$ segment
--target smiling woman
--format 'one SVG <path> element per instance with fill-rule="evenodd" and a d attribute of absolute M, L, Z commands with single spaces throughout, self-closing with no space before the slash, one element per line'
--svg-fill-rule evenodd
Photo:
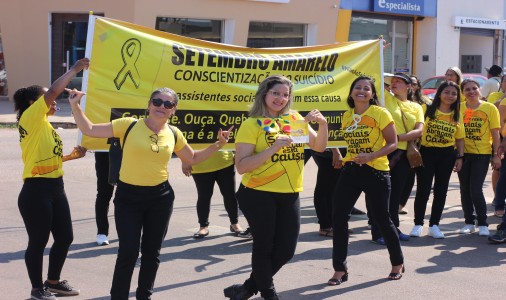
<path fill-rule="evenodd" d="M 175 197 L 174 192 L 168 180 L 167 165 L 174 152 L 185 164 L 192 165 L 204 161 L 228 142 L 231 128 L 227 131 L 219 130 L 217 142 L 205 149 L 195 151 L 191 148 L 180 130 L 173 126 L 175 133 L 168 125 L 168 119 L 176 113 L 178 97 L 175 91 L 169 88 L 161 88 L 152 92 L 147 103 L 147 117 L 138 121 L 131 129 L 128 140 L 123 141 L 123 156 L 115 198 L 115 220 L 120 246 L 116 262 L 111 290 L 111 299 L 127 299 L 130 291 L 130 283 L 140 246 L 142 257 L 136 296 L 140 299 L 149 299 L 153 291 L 154 282 L 159 264 L 158 256 L 167 230 Z M 76 123 L 84 135 L 101 138 L 116 137 L 123 137 L 127 129 L 135 119 L 130 117 L 117 119 L 109 123 L 93 124 L 84 114 L 80 106 L 80 100 L 84 93 L 75 90 L 70 92 L 69 100 Z"/>

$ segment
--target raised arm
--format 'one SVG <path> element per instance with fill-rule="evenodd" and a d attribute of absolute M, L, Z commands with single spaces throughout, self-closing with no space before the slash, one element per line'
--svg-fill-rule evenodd
<path fill-rule="evenodd" d="M 182 160 L 184 164 L 189 165 L 194 165 L 199 163 L 209 158 L 213 154 L 221 149 L 224 145 L 228 143 L 229 137 L 234 126 L 231 126 L 227 131 L 219 130 L 218 135 L 218 141 L 206 148 L 201 150 L 195 150 L 188 145 L 187 145 L 180 150 L 176 152 L 177 156 Z"/>
<path fill-rule="evenodd" d="M 80 105 L 80 101 L 82 97 L 85 93 L 75 90 L 70 91 L 69 100 L 73 115 L 75 120 L 78 127 L 84 135 L 97 138 L 106 138 L 113 137 L 113 132 L 112 123 L 93 124 L 86 116 L 82 110 Z"/>
<path fill-rule="evenodd" d="M 67 72 L 57 79 L 45 93 L 44 95 L 44 99 L 48 107 L 51 106 L 56 99 L 65 89 L 75 75 L 84 69 L 89 67 L 89 58 L 84 58 L 77 61 Z"/>
<path fill-rule="evenodd" d="M 327 121 L 324 117 L 319 110 L 314 109 L 305 116 L 305 120 L 309 122 L 316 121 L 319 125 L 318 134 L 309 126 L 309 144 L 310 148 L 318 152 L 322 152 L 326 149 L 328 137 L 328 125 Z"/>

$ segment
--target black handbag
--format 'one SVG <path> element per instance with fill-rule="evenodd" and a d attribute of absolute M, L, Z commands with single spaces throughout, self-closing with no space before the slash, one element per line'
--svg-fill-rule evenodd
<path fill-rule="evenodd" d="M 120 142 L 120 138 L 112 138 L 109 151 L 109 173 L 108 180 L 109 184 L 113 185 L 117 185 L 119 179 L 119 175 L 122 159 L 123 148 Z M 123 146 L 124 146 L 129 132 L 137 122 L 136 120 L 130 124 L 125 133 L 123 140 Z"/>

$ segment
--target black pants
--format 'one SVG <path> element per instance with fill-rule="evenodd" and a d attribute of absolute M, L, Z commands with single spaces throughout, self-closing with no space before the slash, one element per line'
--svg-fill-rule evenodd
<path fill-rule="evenodd" d="M 433 179 L 434 179 L 434 193 L 429 226 L 435 225 L 439 225 L 440 220 L 444 209 L 448 188 L 450 178 L 455 162 L 456 153 L 454 147 L 447 147 L 443 148 L 433 147 L 427 147 L 421 146 L 420 151 L 424 163 L 423 167 L 417 168 L 417 189 L 414 206 L 414 212 L 415 216 L 414 221 L 415 225 L 423 225 L 425 213 L 431 190 Z"/>
<path fill-rule="evenodd" d="M 500 173 L 496 188 L 494 201 L 495 205 L 495 209 L 496 211 L 500 211 L 505 209 L 506 191 L 506 158 L 502 158 L 501 163 Z"/>
<path fill-rule="evenodd" d="M 313 158 L 318 168 L 316 183 L 314 191 L 314 203 L 316 215 L 321 229 L 327 229 L 332 227 L 332 194 L 338 181 L 342 169 L 335 169 L 332 165 L 332 155 L 328 156 L 323 156 L 318 153 L 312 155 Z"/>
<path fill-rule="evenodd" d="M 474 224 L 475 219 L 477 220 L 478 226 L 488 226 L 487 220 L 487 214 L 486 201 L 483 192 L 483 185 L 487 174 L 490 161 L 490 155 L 482 154 L 466 154 L 464 156 L 464 160 L 463 165 L 458 175 L 460 183 L 461 202 L 466 224 Z M 474 215 L 474 211 L 476 211 L 476 216 Z"/>
<path fill-rule="evenodd" d="M 109 224 L 108 220 L 109 204 L 113 194 L 114 186 L 108 183 L 109 165 L 109 152 L 95 152 L 95 167 L 97 182 L 97 192 L 95 206 L 95 213 L 97 228 L 97 234 L 109 235 Z"/>
<path fill-rule="evenodd" d="M 136 299 L 151 299 L 154 283 L 159 265 L 159 258 L 161 246 L 166 234 L 173 207 L 174 193 L 168 181 L 156 186 L 149 187 L 130 185 L 119 181 L 114 199 L 115 209 L 115 219 L 119 242 L 119 246 L 111 289 L 111 299 L 128 299 L 132 274 L 139 254 L 139 243 L 141 247 L 141 264 L 139 272 Z"/>
<path fill-rule="evenodd" d="M 73 240 L 73 233 L 70 210 L 67 198 L 64 189 L 63 178 L 31 178 L 25 180 L 21 191 L 18 198 L 18 206 L 28 234 L 28 245 L 25 254 L 25 262 L 30 280 L 33 288 L 42 288 L 43 284 L 42 274 L 43 260 L 43 254 L 49 238 L 50 233 L 52 233 L 54 241 L 49 254 L 49 262 L 47 279 L 52 280 L 59 280 L 63 266 L 67 256 L 68 250 Z"/>
<path fill-rule="evenodd" d="M 232 165 L 223 169 L 212 172 L 193 174 L 192 176 L 195 182 L 198 194 L 197 205 L 197 209 L 198 221 L 201 227 L 205 227 L 209 226 L 209 218 L 211 199 L 213 194 L 215 181 L 217 183 L 223 198 L 224 205 L 228 215 L 231 224 L 238 224 L 238 207 L 237 200 L 235 196 L 235 169 L 234 165 Z"/>
<path fill-rule="evenodd" d="M 241 184 L 237 193 L 237 197 L 241 210 L 244 214 L 249 224 L 253 236 L 252 263 L 252 272 L 248 280 L 244 284 L 247 289 L 252 292 L 260 291 L 263 298 L 274 295 L 275 291 L 273 277 L 294 255 L 300 228 L 300 199 L 298 193 L 280 193 L 260 191 L 248 188 Z"/>
<path fill-rule="evenodd" d="M 399 205 L 403 207 L 406 206 L 414 186 L 416 174 L 415 170 L 411 169 L 409 173 L 407 174 L 407 178 L 405 186 L 401 195 L 400 201 Z"/>
<path fill-rule="evenodd" d="M 347 260 L 349 235 L 348 230 L 349 213 L 354 206 L 361 193 L 364 192 L 366 196 L 367 207 L 373 222 L 377 227 L 385 240 L 390 257 L 390 261 L 392 266 L 403 264 L 403 256 L 396 228 L 390 218 L 388 210 L 388 205 L 390 193 L 390 176 L 388 171 L 379 171 L 367 165 L 360 165 L 350 162 L 344 165 L 343 169 L 334 193 L 333 210 L 333 226 L 334 230 L 333 241 L 333 267 L 335 271 L 347 271 Z"/>
<path fill-rule="evenodd" d="M 391 180 L 391 189 L 389 201 L 389 211 L 390 217 L 392 221 L 398 232 L 401 232 L 398 228 L 400 224 L 398 210 L 399 212 L 399 205 L 403 194 L 408 183 L 408 175 L 412 171 L 406 156 L 406 151 L 398 149 L 389 155 L 389 159 L 398 151 L 403 152 L 399 160 L 395 166 L 391 168 L 390 172 Z M 379 230 L 374 222 L 371 222 L 371 231 L 373 240 L 377 240 L 381 235 Z M 369 212 L 370 207 L 367 207 Z M 366 200 L 367 202 L 367 195 Z"/>

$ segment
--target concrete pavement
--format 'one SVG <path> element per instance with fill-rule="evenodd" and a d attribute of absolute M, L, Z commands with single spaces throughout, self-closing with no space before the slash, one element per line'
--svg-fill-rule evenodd
<path fill-rule="evenodd" d="M 486 238 L 476 235 L 458 235 L 457 231 L 463 224 L 457 176 L 452 176 L 441 227 L 447 238 L 439 241 L 425 235 L 403 243 L 406 272 L 400 281 L 393 282 L 385 280 L 390 268 L 386 247 L 371 243 L 366 216 L 352 216 L 350 226 L 356 232 L 350 237 L 349 254 L 349 281 L 335 288 L 324 285 L 333 273 L 331 260 L 332 240 L 318 235 L 312 197 L 316 172 L 316 165 L 310 160 L 306 168 L 304 183 L 305 190 L 301 195 L 301 231 L 295 257 L 275 277 L 276 288 L 283 299 L 348 299 L 498 299 L 504 297 L 503 283 L 505 274 L 506 246 L 487 244 Z M 152 299 L 224 299 L 222 289 L 234 283 L 241 283 L 249 275 L 251 243 L 233 236 L 229 231 L 229 223 L 217 188 L 212 200 L 210 235 L 202 240 L 194 240 L 191 236 L 198 228 L 195 206 L 196 192 L 193 180 L 182 175 L 180 161 L 176 158 L 169 163 L 170 179 L 176 194 L 174 211 L 160 257 L 161 263 Z M 98 247 L 95 243 L 96 228 L 94 219 L 95 179 L 93 153 L 88 153 L 87 157 L 64 164 L 66 190 L 71 207 L 75 238 L 61 277 L 81 289 L 81 295 L 68 299 L 108 299 L 118 243 L 114 228 L 113 205 L 110 214 L 111 229 L 110 236 L 111 245 Z M 3 299 L 28 299 L 30 286 L 23 258 L 27 240 L 27 236 L 17 206 L 17 197 L 21 188 L 22 163 L 17 129 L 0 128 L 0 164 L 1 168 L 0 193 L 2 201 L 0 212 L 0 285 Z M 63 140 L 65 153 L 69 152 L 76 143 L 77 129 L 61 129 L 57 130 Z M 401 216 L 401 230 L 408 234 L 413 225 L 413 197 L 408 202 L 408 215 Z M 13 115 L 3 113 L 9 107 L 0 101 L 0 121 L 11 120 Z M 500 220 L 492 216 L 493 211 L 489 205 L 489 223 L 492 231 Z M 484 189 L 489 204 L 493 197 L 488 176 Z M 133 298 L 138 272 L 136 267 L 131 288 Z M 51 239 L 45 254 L 44 277 L 47 271 L 47 257 Z M 357 203 L 357 207 L 366 210 L 362 196 Z M 240 225 L 247 226 L 241 215 Z M 258 295 L 251 299 L 260 299 Z"/>

